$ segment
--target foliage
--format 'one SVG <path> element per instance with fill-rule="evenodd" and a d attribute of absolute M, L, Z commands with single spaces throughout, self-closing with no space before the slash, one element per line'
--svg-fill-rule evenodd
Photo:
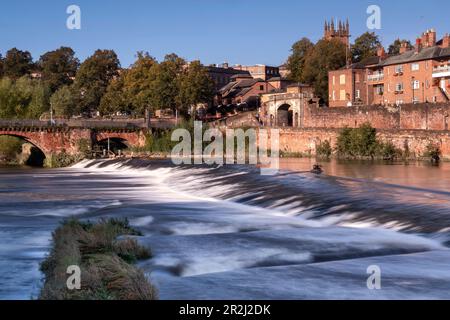
<path fill-rule="evenodd" d="M 177 100 L 181 113 L 186 115 L 190 111 L 190 107 L 202 103 L 208 103 L 213 99 L 215 87 L 214 83 L 208 74 L 205 68 L 201 65 L 200 61 L 193 61 L 185 71 L 179 75 L 180 79 L 179 86 L 179 92 L 177 96 Z"/>
<path fill-rule="evenodd" d="M 0 136 L 0 160 L 2 161 L 11 162 L 17 159 L 18 155 L 22 152 L 22 148 L 23 142 L 21 139 L 14 137 L 4 136 Z"/>
<path fill-rule="evenodd" d="M 383 159 L 384 160 L 394 160 L 403 155 L 403 151 L 399 149 L 395 147 L 395 146 L 392 142 L 388 142 L 384 143 L 382 142 L 378 142 L 377 156 Z"/>
<path fill-rule="evenodd" d="M 119 220 L 115 219 L 103 220 L 95 224 L 88 222 L 82 222 L 72 219 L 63 223 L 53 234 L 53 247 L 49 256 L 41 265 L 41 269 L 45 276 L 45 282 L 39 297 L 42 300 L 152 300 L 157 299 L 157 293 L 155 289 L 147 280 L 143 272 L 131 264 L 138 260 L 151 258 L 151 252 L 146 248 L 139 245 L 135 239 L 128 237 L 140 235 L 137 231 L 131 228 L 127 220 Z M 82 273 L 81 284 L 81 290 L 68 290 L 66 284 L 67 276 L 66 272 L 69 265 L 76 265 L 80 267 Z M 116 240 L 121 236 L 129 236 L 124 239 Z"/>
<path fill-rule="evenodd" d="M 378 144 L 376 134 L 376 129 L 372 128 L 370 124 L 364 124 L 357 128 L 344 128 L 338 137 L 337 144 L 337 150 L 338 156 L 348 158 L 374 158 L 377 152 Z"/>
<path fill-rule="evenodd" d="M 84 159 L 85 157 L 86 156 L 81 153 L 76 155 L 71 155 L 63 151 L 58 153 L 52 154 L 45 159 L 45 164 L 44 162 L 45 167 L 50 168 L 61 168 L 68 167 Z"/>
<path fill-rule="evenodd" d="M 397 39 L 389 46 L 388 53 L 392 55 L 398 55 L 400 52 L 400 50 L 402 43 L 406 43 L 409 49 L 410 48 L 413 46 L 409 40 L 403 40 Z"/>
<path fill-rule="evenodd" d="M 21 118 L 38 118 L 49 109 L 50 90 L 40 80 L 32 79 L 25 76 L 15 81 L 9 78 L 5 77 L 0 80 L 0 118 L 14 119 Z"/>
<path fill-rule="evenodd" d="M 59 89 L 51 96 L 50 101 L 52 107 L 56 116 L 70 117 L 77 114 L 78 104 L 79 98 L 73 88 L 67 85 L 65 85 Z"/>
<path fill-rule="evenodd" d="M 35 67 L 30 52 L 18 50 L 17 48 L 13 48 L 7 52 L 5 57 L 3 60 L 3 69 L 4 75 L 12 79 L 17 79 L 26 75 L 29 75 Z"/>
<path fill-rule="evenodd" d="M 353 62 L 359 62 L 363 60 L 377 55 L 377 47 L 381 46 L 381 42 L 378 36 L 374 33 L 366 32 L 356 39 L 354 45 L 352 46 L 352 50 Z"/>
<path fill-rule="evenodd" d="M 79 60 L 75 56 L 73 49 L 66 47 L 62 47 L 54 51 L 48 52 L 41 56 L 38 65 L 42 74 L 42 79 L 49 87 L 52 92 L 54 92 L 64 85 L 69 85 L 73 82 L 72 78 L 75 77 L 79 64 Z"/>
<path fill-rule="evenodd" d="M 79 106 L 81 114 L 90 115 L 97 109 L 104 94 L 111 80 L 119 75 L 120 62 L 115 52 L 111 50 L 97 50 L 93 55 L 85 60 L 81 65 L 76 75 L 74 86 L 75 89 L 80 96 Z"/>
<path fill-rule="evenodd" d="M 331 70 L 336 70 L 346 65 L 346 48 L 344 44 L 338 40 L 335 39 L 330 41 L 324 40 L 319 41 L 305 58 L 305 66 L 303 72 L 303 78 L 306 83 L 313 85 L 316 94 L 328 103 L 328 72 Z"/>
<path fill-rule="evenodd" d="M 320 158 L 322 158 L 329 159 L 332 155 L 333 150 L 329 141 L 328 140 L 324 140 L 326 141 L 323 141 L 317 146 L 316 151 L 316 155 Z"/>
<path fill-rule="evenodd" d="M 440 160 L 441 152 L 440 147 L 435 144 L 431 143 L 429 143 L 426 148 L 426 150 L 424 154 L 422 155 L 425 157 L 431 159 L 431 161 L 435 162 L 439 162 Z"/>
<path fill-rule="evenodd" d="M 305 61 L 307 56 L 314 47 L 314 44 L 307 38 L 303 38 L 292 45 L 291 53 L 292 52 L 287 62 L 288 69 L 290 72 L 290 79 L 297 82 L 304 82 L 303 72 L 305 65 Z"/>

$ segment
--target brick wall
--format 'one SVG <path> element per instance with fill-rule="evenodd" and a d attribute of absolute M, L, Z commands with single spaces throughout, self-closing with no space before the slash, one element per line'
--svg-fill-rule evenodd
<path fill-rule="evenodd" d="M 334 108 L 320 108 L 315 105 L 309 105 L 305 107 L 303 123 L 305 128 L 332 128 L 357 127 L 364 123 L 369 122 L 374 128 L 381 129 L 427 130 L 449 130 L 449 126 L 450 104 L 410 104 L 397 107 L 370 106 L 358 107 Z"/>
<path fill-rule="evenodd" d="M 386 142 L 392 142 L 398 148 L 404 150 L 406 144 L 412 158 L 420 157 L 426 151 L 426 147 L 431 143 L 439 146 L 444 160 L 450 160 L 450 132 L 415 130 L 379 130 L 377 134 L 380 140 Z M 299 153 L 315 155 L 317 146 L 322 142 L 326 140 L 330 141 L 333 148 L 335 148 L 340 129 L 310 129 L 280 129 L 280 151 L 292 153 Z"/>

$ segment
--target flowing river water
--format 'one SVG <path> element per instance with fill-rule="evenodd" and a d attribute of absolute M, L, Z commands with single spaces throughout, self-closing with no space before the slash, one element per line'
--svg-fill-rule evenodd
<path fill-rule="evenodd" d="M 262 176 L 257 168 L 249 166 L 232 166 L 218 167 L 194 166 L 174 167 L 169 161 L 148 161 L 135 159 L 126 161 L 106 160 L 84 161 L 71 168 L 55 170 L 12 168 L 0 168 L 0 299 L 28 299 L 37 297 L 42 281 L 39 264 L 49 252 L 52 231 L 66 218 L 73 216 L 93 221 L 107 217 L 125 217 L 145 235 L 138 240 L 153 250 L 154 258 L 139 264 L 159 290 L 161 299 L 450 299 L 450 164 L 444 163 L 437 167 L 422 163 L 388 165 L 363 162 L 324 162 L 325 175 L 320 176 L 304 172 L 312 168 L 312 160 L 283 160 L 281 172 L 274 176 Z M 367 283 L 369 265 L 381 269 L 381 290 L 368 290 Z"/>

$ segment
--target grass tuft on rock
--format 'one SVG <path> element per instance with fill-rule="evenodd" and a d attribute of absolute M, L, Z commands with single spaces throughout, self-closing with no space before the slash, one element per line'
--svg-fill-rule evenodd
<path fill-rule="evenodd" d="M 41 270 L 45 276 L 45 282 L 38 299 L 46 300 L 157 300 L 157 292 L 147 279 L 142 271 L 133 265 L 136 261 L 151 258 L 151 252 L 146 248 L 139 245 L 137 241 L 129 236 L 137 236 L 141 234 L 130 227 L 128 221 L 116 219 L 103 220 L 95 224 L 72 219 L 64 222 L 53 234 L 53 240 L 54 244 L 49 256 L 41 265 Z M 66 272 L 68 267 L 73 265 L 81 267 L 81 290 L 69 290 L 66 283 L 69 276 Z"/>

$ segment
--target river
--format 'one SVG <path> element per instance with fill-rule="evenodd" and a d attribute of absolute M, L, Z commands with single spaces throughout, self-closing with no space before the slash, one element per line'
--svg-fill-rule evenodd
<path fill-rule="evenodd" d="M 37 297 L 42 281 L 39 265 L 49 251 L 52 231 L 67 217 L 75 216 L 81 219 L 94 220 L 105 217 L 126 217 L 145 234 L 138 240 L 152 249 L 155 258 L 138 264 L 159 289 L 161 299 L 450 299 L 450 163 L 433 166 L 425 163 L 395 164 L 332 161 L 323 163 L 325 174 L 321 176 L 307 173 L 314 163 L 311 159 L 282 159 L 280 174 L 273 176 L 261 176 L 257 168 L 249 166 L 208 167 L 204 166 L 173 167 L 168 161 L 147 161 L 135 159 L 126 161 L 108 160 L 84 161 L 71 168 L 54 170 L 21 168 L 0 168 L 0 299 L 31 299 Z M 369 290 L 367 286 L 367 268 L 377 266 L 381 272 L 381 290 Z"/>

